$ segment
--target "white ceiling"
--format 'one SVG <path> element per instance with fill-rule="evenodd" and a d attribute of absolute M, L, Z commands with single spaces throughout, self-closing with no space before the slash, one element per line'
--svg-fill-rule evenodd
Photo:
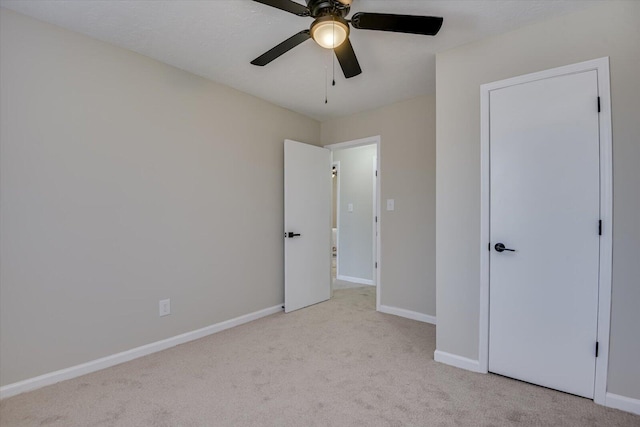
<path fill-rule="evenodd" d="M 436 37 L 352 29 L 350 37 L 363 71 L 360 75 L 346 81 L 336 60 L 336 86 L 331 88 L 332 54 L 309 40 L 264 67 L 250 66 L 250 61 L 295 33 L 308 28 L 312 21 L 250 0 L 144 0 L 113 1 L 105 0 L 1 0 L 0 5 L 13 10 L 131 50 L 264 99 L 321 121 L 378 107 L 435 91 L 435 53 L 495 34 L 501 33 L 546 18 L 586 7 L 590 1 L 580 0 L 353 0 L 350 16 L 359 11 L 444 16 L 444 26 Z M 328 80 L 328 102 L 325 106 L 325 84 Z"/>

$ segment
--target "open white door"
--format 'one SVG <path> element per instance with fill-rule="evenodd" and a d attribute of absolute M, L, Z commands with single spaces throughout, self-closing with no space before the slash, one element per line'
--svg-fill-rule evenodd
<path fill-rule="evenodd" d="M 327 149 L 285 139 L 284 146 L 284 199 L 285 213 L 284 217 L 285 237 L 285 312 L 289 312 L 330 299 L 331 237 L 331 152 Z"/>

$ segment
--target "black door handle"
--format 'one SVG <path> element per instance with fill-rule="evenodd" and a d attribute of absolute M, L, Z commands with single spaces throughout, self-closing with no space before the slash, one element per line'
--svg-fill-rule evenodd
<path fill-rule="evenodd" d="M 495 246 L 495 250 L 498 252 L 508 251 L 512 251 L 515 252 L 515 249 L 512 249 L 506 248 L 504 244 L 502 243 L 497 243 Z"/>
<path fill-rule="evenodd" d="M 299 236 L 301 236 L 302 235 L 298 233 L 288 232 L 289 233 L 285 233 L 285 237 L 291 238 Z"/>

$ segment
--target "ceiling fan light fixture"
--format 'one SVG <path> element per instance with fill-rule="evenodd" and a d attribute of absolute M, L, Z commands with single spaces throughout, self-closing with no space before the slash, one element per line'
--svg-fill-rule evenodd
<path fill-rule="evenodd" d="M 332 16 L 326 16 L 316 19 L 312 25 L 310 31 L 312 37 L 317 44 L 324 48 L 331 49 L 338 47 L 346 40 L 349 34 L 349 28 L 346 21 L 340 17 Z"/>

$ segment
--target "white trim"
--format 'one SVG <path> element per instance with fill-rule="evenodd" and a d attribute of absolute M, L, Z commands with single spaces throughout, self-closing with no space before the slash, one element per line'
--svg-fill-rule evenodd
<path fill-rule="evenodd" d="M 367 285 L 371 285 L 371 286 L 375 285 L 373 280 L 371 279 L 366 279 L 348 276 L 341 275 L 337 275 L 335 279 L 339 280 L 355 283 Z"/>
<path fill-rule="evenodd" d="M 339 252 L 340 244 L 339 246 L 340 236 L 340 194 L 341 178 L 340 161 L 333 161 L 333 151 L 331 152 L 332 158 L 332 166 L 336 166 L 336 204 L 335 208 L 336 220 L 336 277 L 338 276 L 340 271 L 339 266 L 340 265 L 339 258 Z M 331 295 L 333 296 L 333 284 L 332 287 L 332 291 Z M 333 211 L 333 205 L 332 208 Z"/>
<path fill-rule="evenodd" d="M 81 364 L 52 372 L 0 387 L 0 399 L 6 398 L 77 377 L 113 366 L 185 343 L 196 340 L 221 331 L 250 322 L 275 313 L 281 312 L 283 304 L 275 306 L 254 312 L 169 338 L 138 347 L 119 353 L 97 359 Z"/>
<path fill-rule="evenodd" d="M 377 225 L 378 229 L 376 245 L 376 258 L 377 266 L 375 278 L 376 294 L 376 310 L 380 312 L 381 302 L 381 290 L 382 286 L 381 279 L 381 266 L 382 268 L 381 255 L 382 250 L 381 241 L 381 226 L 382 222 L 381 209 L 381 183 L 382 179 L 381 156 L 381 137 L 378 135 L 344 142 L 326 145 L 323 147 L 334 151 L 340 149 L 375 144 L 377 148 L 376 156 L 377 160 L 377 168 L 378 174 L 376 182 L 377 187 L 376 196 L 377 206 L 376 206 L 378 221 Z"/>
<path fill-rule="evenodd" d="M 382 287 L 381 278 L 381 270 L 382 266 L 381 257 L 382 250 L 381 239 L 381 225 L 382 221 L 381 210 L 381 175 L 382 177 L 381 168 L 381 139 L 379 135 L 373 139 L 376 139 L 377 149 L 376 157 L 377 161 L 376 197 L 377 204 L 375 213 L 378 219 L 376 225 L 377 229 L 376 248 L 376 258 L 377 268 L 375 268 L 376 272 L 376 309 L 379 310 L 381 303 L 381 291 Z"/>
<path fill-rule="evenodd" d="M 594 64 L 598 72 L 598 92 L 600 99 L 600 112 L 599 116 L 600 136 L 600 214 L 603 225 L 602 235 L 600 237 L 600 249 L 598 307 L 598 322 L 597 339 L 599 343 L 599 355 L 596 361 L 596 367 L 594 391 L 594 402 L 605 405 L 607 390 L 608 360 L 609 356 L 612 284 L 612 268 L 613 192 L 612 134 L 609 57 L 598 59 Z"/>
<path fill-rule="evenodd" d="M 371 275 L 372 273 L 372 278 L 376 279 L 376 267 L 375 263 L 377 259 L 377 191 L 377 156 L 372 157 L 372 167 L 373 171 L 372 182 L 372 214 L 373 218 L 372 227 L 372 268 Z"/>
<path fill-rule="evenodd" d="M 434 359 L 435 361 L 459 368 L 474 372 L 485 373 L 480 367 L 479 361 L 456 355 L 438 350 L 434 351 Z"/>
<path fill-rule="evenodd" d="M 480 372 L 484 373 L 488 373 L 489 335 L 489 254 L 488 245 L 490 241 L 489 226 L 490 198 L 489 161 L 490 157 L 489 146 L 490 137 L 489 130 L 489 90 L 482 84 L 481 89 L 481 150 L 480 167 L 481 173 L 480 180 L 481 190 L 480 213 L 480 296 L 479 300 L 480 304 L 479 321 L 479 348 L 478 359 Z"/>
<path fill-rule="evenodd" d="M 332 151 L 360 146 L 376 144 L 380 142 L 380 135 L 374 136 L 343 142 L 325 145 L 324 147 Z"/>
<path fill-rule="evenodd" d="M 610 393 L 607 392 L 605 398 L 605 406 L 613 408 L 640 415 L 640 399 L 636 399 Z"/>
<path fill-rule="evenodd" d="M 436 317 L 434 316 L 395 307 L 383 305 L 379 306 L 378 311 L 384 313 L 398 316 L 422 322 L 431 324 L 436 325 Z"/>
<path fill-rule="evenodd" d="M 489 253 L 487 249 L 490 239 L 489 220 L 490 216 L 489 149 L 489 94 L 492 90 L 558 76 L 594 70 L 598 72 L 598 93 L 600 97 L 601 109 L 599 117 L 600 157 L 600 210 L 603 223 L 603 233 L 600 239 L 600 251 L 598 305 L 598 322 L 597 339 L 599 343 L 599 356 L 596 360 L 596 366 L 594 390 L 594 401 L 599 404 L 605 404 L 606 396 L 609 344 L 611 297 L 612 237 L 612 145 L 609 58 L 606 57 L 481 85 L 481 189 L 480 282 L 479 357 L 480 372 L 488 373 L 489 355 Z"/>

